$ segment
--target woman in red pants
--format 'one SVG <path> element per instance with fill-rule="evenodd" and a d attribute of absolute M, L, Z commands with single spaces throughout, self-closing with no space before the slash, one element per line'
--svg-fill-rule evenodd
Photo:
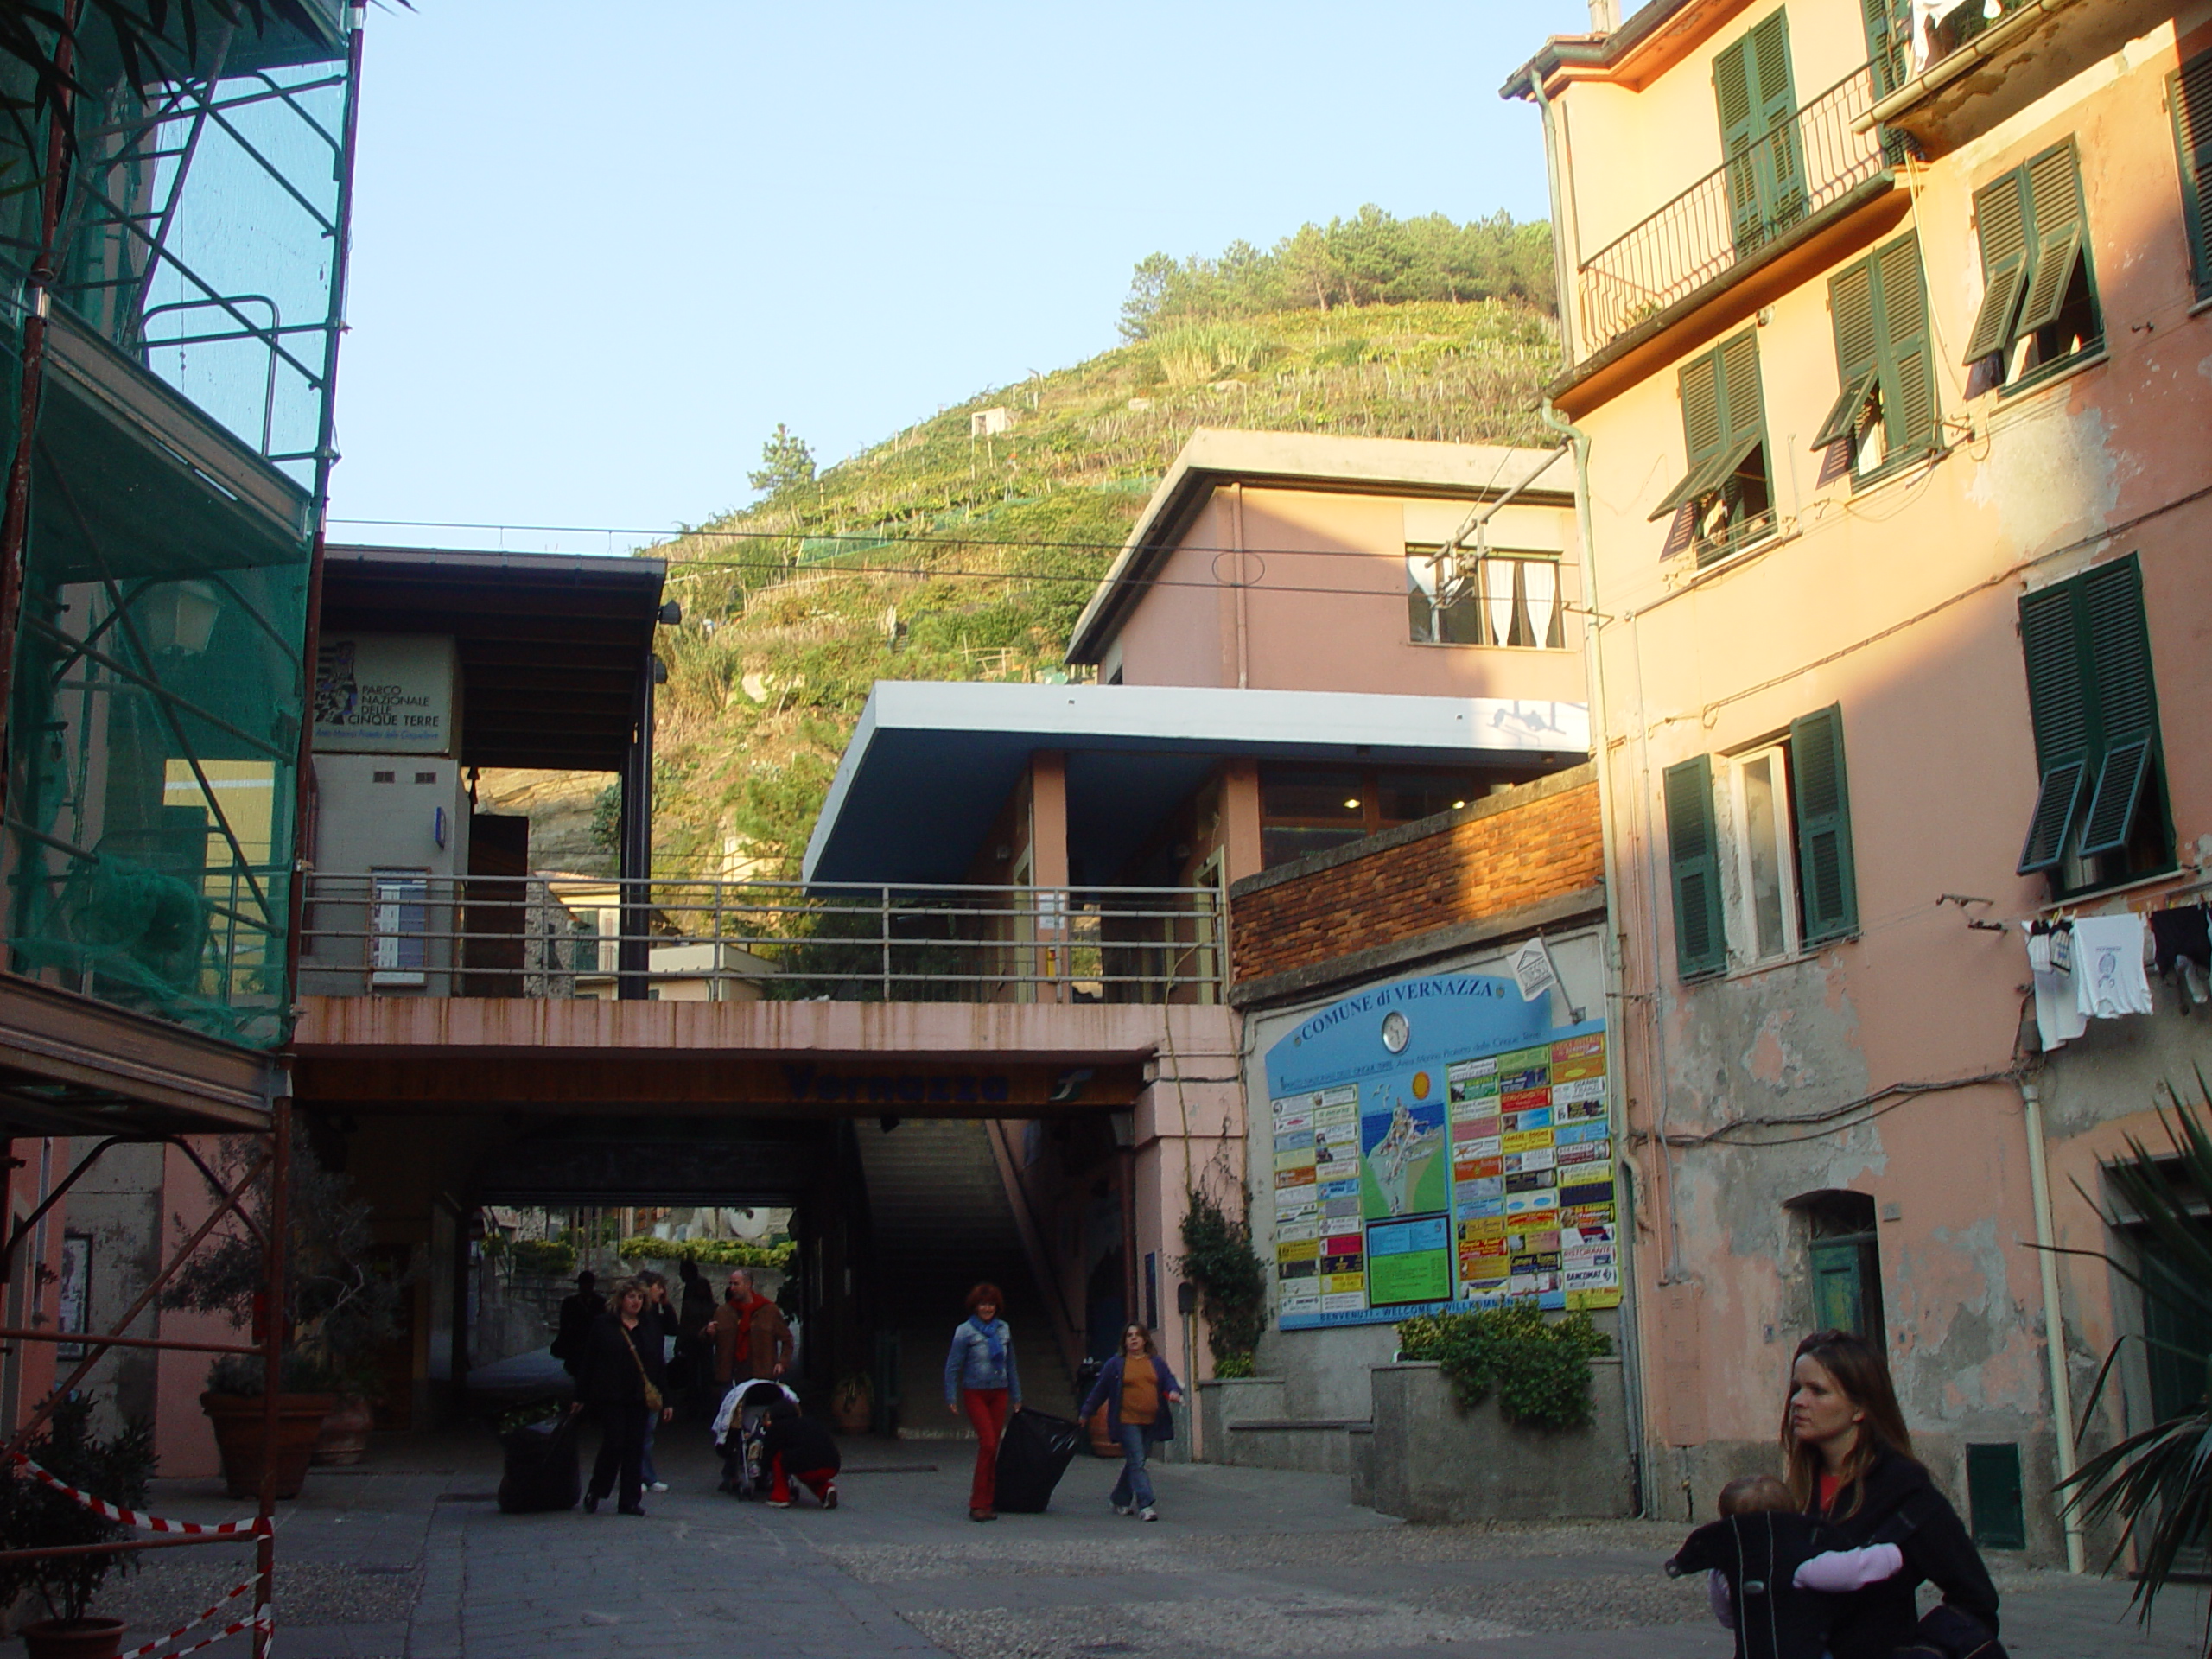
<path fill-rule="evenodd" d="M 1009 1413 L 1020 1406 L 1020 1387 L 1008 1325 L 999 1315 L 1004 1299 L 996 1286 L 987 1282 L 975 1286 L 965 1299 L 969 1317 L 956 1328 L 945 1364 L 944 1384 L 947 1407 L 957 1417 L 964 1410 L 977 1435 L 978 1447 L 971 1488 L 969 1510 L 971 1522 L 995 1520 L 996 1460 L 1000 1443 Z"/>

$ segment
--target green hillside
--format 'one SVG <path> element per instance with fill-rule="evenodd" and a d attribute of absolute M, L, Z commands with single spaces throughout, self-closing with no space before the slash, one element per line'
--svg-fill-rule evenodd
<path fill-rule="evenodd" d="M 656 865 L 661 874 L 789 874 L 795 869 L 848 733 L 876 679 L 1020 679 L 1058 675 L 1070 628 L 1168 463 L 1195 427 L 1211 425 L 1471 442 L 1544 443 L 1535 390 L 1557 363 L 1553 321 L 1523 300 L 1486 298 L 1200 316 L 1154 313 L 1123 328 L 1141 336 L 1076 366 L 978 394 L 811 478 L 792 477 L 759 505 L 723 516 L 651 551 L 671 560 L 670 592 L 683 604 L 683 624 L 662 634 L 671 677 L 658 703 Z M 1001 408 L 1011 424 L 989 435 L 971 435 L 971 416 Z"/>

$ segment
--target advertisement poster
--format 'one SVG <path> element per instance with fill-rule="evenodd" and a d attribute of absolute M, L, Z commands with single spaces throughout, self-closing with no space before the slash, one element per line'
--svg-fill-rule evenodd
<path fill-rule="evenodd" d="M 1549 995 L 1527 1001 L 1514 977 L 1446 974 L 1376 988 L 1313 1014 L 1269 1049 L 1265 1063 L 1271 1105 L 1278 1316 L 1281 1329 L 1393 1321 L 1415 1314 L 1531 1298 L 1546 1309 L 1599 1308 L 1619 1304 L 1615 1169 L 1606 1102 L 1604 1022 L 1549 1027 Z"/>

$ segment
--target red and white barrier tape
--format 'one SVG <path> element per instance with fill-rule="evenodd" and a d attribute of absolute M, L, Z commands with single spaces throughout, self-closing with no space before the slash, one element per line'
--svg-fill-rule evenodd
<path fill-rule="evenodd" d="M 144 1515 L 111 1503 L 67 1484 L 22 1452 L 12 1453 L 12 1461 L 26 1469 L 38 1481 L 105 1518 L 137 1529 L 160 1534 L 228 1535 L 257 1534 L 264 1529 L 257 1517 L 217 1524 L 175 1521 Z"/>
<path fill-rule="evenodd" d="M 252 1617 L 232 1624 L 188 1647 L 172 1649 L 161 1659 L 182 1659 L 182 1656 L 192 1654 L 246 1630 L 259 1628 L 273 1633 L 274 1625 L 266 1604 L 262 1604 Z M 149 1651 L 146 1647 L 132 1651 L 127 1659 L 139 1659 Z M 149 1648 L 161 1645 L 157 1643 L 148 1644 Z M 166 1642 L 174 1637 L 165 1637 L 161 1640 Z"/>
<path fill-rule="evenodd" d="M 220 1613 L 227 1604 L 252 1591 L 262 1583 L 262 1575 L 258 1573 L 229 1592 L 216 1603 L 175 1629 L 130 1651 L 124 1659 L 145 1659 Z M 254 1613 L 247 1619 L 234 1623 L 189 1649 L 177 1649 L 162 1659 L 175 1659 L 178 1654 L 192 1652 L 242 1630 L 269 1622 L 269 1604 L 264 1600 L 257 1604 Z"/>

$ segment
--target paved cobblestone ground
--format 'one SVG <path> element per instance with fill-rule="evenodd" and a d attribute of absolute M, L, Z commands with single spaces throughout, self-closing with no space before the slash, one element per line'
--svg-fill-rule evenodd
<path fill-rule="evenodd" d="M 1163 1520 L 1150 1527 L 1112 1516 L 1104 1500 L 1115 1467 L 1082 1459 L 1070 1471 L 1049 1513 L 976 1526 L 965 1520 L 966 1454 L 958 1444 L 849 1442 L 841 1510 L 772 1511 L 717 1496 L 704 1442 L 678 1433 L 661 1452 L 663 1472 L 678 1490 L 649 1500 L 649 1517 L 499 1515 L 493 1500 L 499 1467 L 489 1437 L 416 1437 L 380 1442 L 362 1470 L 315 1471 L 305 1497 L 283 1513 L 278 1589 L 281 1659 L 572 1659 L 606 1655 L 979 1659 L 1197 1659 L 1325 1654 L 1370 1659 L 1727 1659 L 1730 1640 L 1710 1623 L 1697 1586 L 1668 1581 L 1657 1568 L 1685 1529 L 1642 1522 L 1521 1529 L 1406 1526 L 1346 1504 L 1341 1479 L 1208 1466 L 1155 1466 Z M 2148 1639 L 2126 1618 L 2124 1586 L 2000 1567 L 2007 1645 L 2018 1659 L 2189 1659 L 2202 1599 L 2177 1594 Z M 143 1573 L 110 1582 L 103 1609 L 131 1621 L 133 1645 L 195 1613 L 244 1575 L 246 1551 L 209 1548 L 149 1553 Z M 162 1482 L 156 1507 L 185 1518 L 227 1519 L 240 1510 L 210 1483 Z M 209 1654 L 245 1654 L 239 1637 Z"/>

